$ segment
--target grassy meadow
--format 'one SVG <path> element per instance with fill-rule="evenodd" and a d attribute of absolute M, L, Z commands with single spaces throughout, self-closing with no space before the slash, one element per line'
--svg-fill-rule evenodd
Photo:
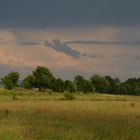
<path fill-rule="evenodd" d="M 10 91 L 4 89 L 0 89 L 0 140 L 140 140 L 140 96 L 124 96 L 118 95 L 96 94 L 78 94 L 74 95 L 74 100 L 68 100 L 63 93 L 52 93 L 32 91 L 17 89 Z"/>

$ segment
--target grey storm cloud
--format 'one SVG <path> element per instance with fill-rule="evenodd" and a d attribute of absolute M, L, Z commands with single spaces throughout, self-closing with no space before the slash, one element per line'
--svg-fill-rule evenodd
<path fill-rule="evenodd" d="M 111 41 L 105 41 L 89 40 L 79 40 L 69 41 L 65 41 L 61 42 L 60 40 L 56 39 L 55 39 L 51 42 L 53 43 L 51 43 L 46 40 L 45 42 L 45 46 L 50 47 L 56 50 L 64 53 L 68 55 L 76 58 L 80 58 L 80 56 L 82 56 L 92 58 L 103 58 L 103 55 L 98 53 L 90 54 L 83 53 L 83 54 L 80 52 L 76 50 L 71 48 L 70 45 L 74 44 L 87 45 L 91 45 L 89 44 L 94 45 L 94 44 L 97 45 L 113 45 L 128 46 L 138 46 L 138 47 L 140 46 L 140 42 L 139 41 L 131 42 L 127 42 Z M 116 55 L 111 57 L 123 57 L 126 55 L 120 56 L 121 55 Z M 137 60 L 137 57 L 136 58 Z"/>
<path fill-rule="evenodd" d="M 88 54 L 84 53 L 83 56 L 91 58 L 103 58 L 104 56 L 103 55 L 98 53 Z"/>
<path fill-rule="evenodd" d="M 53 43 L 48 42 L 46 39 L 45 44 L 47 47 L 50 47 L 56 50 L 64 53 L 75 58 L 80 58 L 80 56 L 92 58 L 103 58 L 103 55 L 98 53 L 89 54 L 85 53 L 82 53 L 76 50 L 71 48 L 71 47 L 68 45 L 72 43 L 61 42 L 60 40 L 56 39 L 55 39 L 51 42 Z"/>
<path fill-rule="evenodd" d="M 66 44 L 62 42 L 59 41 L 61 40 L 55 39 L 51 42 L 53 43 L 48 42 L 46 39 L 45 44 L 47 47 L 50 47 L 56 50 L 64 53 L 75 58 L 80 58 L 80 54 L 81 56 L 80 52 L 71 48 Z"/>
<path fill-rule="evenodd" d="M 130 60 L 140 60 L 140 55 L 137 55 L 132 57 L 131 56 Z"/>
<path fill-rule="evenodd" d="M 140 60 L 140 56 L 135 56 L 136 61 L 137 60 Z"/>
<path fill-rule="evenodd" d="M 56 26 L 60 26 L 64 27 L 65 26 L 96 25 L 140 25 L 140 17 L 139 15 L 140 11 L 139 4 L 140 6 L 140 1 L 138 0 L 68 0 L 14 0 L 0 0 L 0 27 L 43 27 Z"/>
<path fill-rule="evenodd" d="M 64 44 L 89 44 L 104 45 L 125 45 L 126 46 L 131 45 L 140 46 L 140 41 L 136 41 L 132 42 L 134 41 L 130 42 L 129 41 L 127 42 L 112 41 L 105 41 L 91 40 L 76 40 L 72 41 L 65 41 Z"/>

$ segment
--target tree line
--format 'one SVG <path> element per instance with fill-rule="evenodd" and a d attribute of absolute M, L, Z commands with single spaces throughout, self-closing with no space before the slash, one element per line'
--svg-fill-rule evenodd
<path fill-rule="evenodd" d="M 60 78 L 56 78 L 48 68 L 40 66 L 39 66 L 34 70 L 33 70 L 32 74 L 28 75 L 22 82 L 23 83 L 19 84 L 18 83 L 20 76 L 21 75 L 17 72 L 12 72 L 8 74 L 2 78 L 1 79 L 2 84 L 4 85 L 6 89 L 12 89 L 18 86 L 25 87 L 23 88 L 30 89 L 36 88 L 40 91 L 47 89 L 50 91 L 58 92 L 62 92 L 66 91 L 72 93 L 78 92 L 82 92 L 86 94 L 89 93 L 97 92 L 100 93 L 117 94 L 136 95 L 140 95 L 140 78 L 130 78 L 124 82 L 122 82 L 118 79 L 120 78 L 113 78 L 110 76 L 106 76 L 94 75 L 87 80 L 83 76 L 79 75 L 76 75 L 74 79 L 75 80 L 65 80 L 65 81 Z"/>

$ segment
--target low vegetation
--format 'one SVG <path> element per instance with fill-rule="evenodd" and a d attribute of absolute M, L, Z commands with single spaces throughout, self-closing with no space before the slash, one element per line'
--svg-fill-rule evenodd
<path fill-rule="evenodd" d="M 75 98 L 74 94 L 70 93 L 65 93 L 64 96 L 67 100 L 74 100 Z"/>
<path fill-rule="evenodd" d="M 95 139 L 100 140 L 138 140 L 140 139 L 140 132 L 139 134 L 140 126 L 140 112 L 139 108 L 140 104 L 140 96 L 115 95 L 101 94 L 94 93 L 96 94 L 72 93 L 56 93 L 52 92 L 50 95 L 48 92 L 41 92 L 29 90 L 28 91 L 20 89 L 9 90 L 0 89 L 0 139 L 3 140 L 87 140 L 85 139 L 91 140 Z M 74 99 L 71 101 L 66 101 L 69 100 Z"/>

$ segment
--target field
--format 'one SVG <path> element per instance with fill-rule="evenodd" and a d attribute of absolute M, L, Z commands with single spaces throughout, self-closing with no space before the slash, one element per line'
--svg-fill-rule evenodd
<path fill-rule="evenodd" d="M 42 92 L 42 93 L 30 91 L 15 90 L 9 91 L 0 88 L 0 140 L 140 140 L 140 97 L 136 96 L 123 96 L 117 95 L 95 94 L 89 94 L 85 95 L 83 94 L 76 94 L 74 100 L 67 100 L 65 96 L 61 93 L 52 93 Z"/>

